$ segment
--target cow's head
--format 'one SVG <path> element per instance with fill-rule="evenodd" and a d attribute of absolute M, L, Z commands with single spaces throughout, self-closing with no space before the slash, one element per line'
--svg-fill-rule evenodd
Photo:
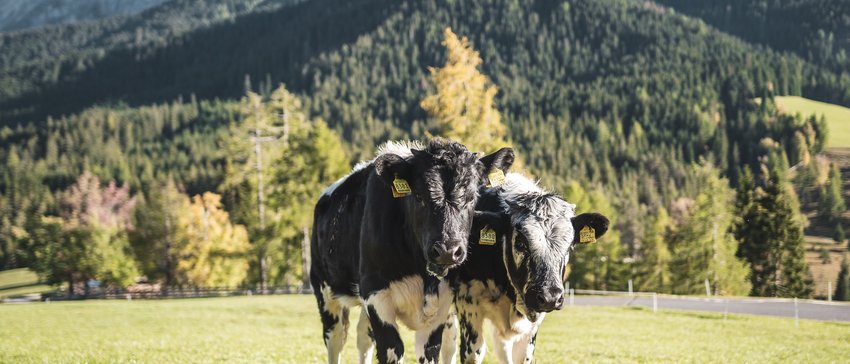
<path fill-rule="evenodd" d="M 484 183 L 486 174 L 495 168 L 507 171 L 514 161 L 514 154 L 511 148 L 505 148 L 486 156 L 468 151 L 462 144 L 444 139 L 434 139 L 423 149 L 410 148 L 408 156 L 403 153 L 381 153 L 374 162 L 376 172 L 389 186 L 397 177 L 407 181 L 412 191 L 411 196 L 403 197 L 405 201 L 407 231 L 411 232 L 427 261 L 428 272 L 438 277 L 444 277 L 450 269 L 462 263 L 466 257 L 468 239 L 479 188 Z"/>
<path fill-rule="evenodd" d="M 585 225 L 595 229 L 595 238 L 601 237 L 607 230 L 609 222 L 607 218 L 597 213 L 586 213 L 575 216 L 575 205 L 569 203 L 553 193 L 543 191 L 533 182 L 516 174 L 510 174 L 503 191 L 504 211 L 499 213 L 477 213 L 478 217 L 489 220 L 499 236 L 504 237 L 503 258 L 509 280 L 517 295 L 517 308 L 534 322 L 540 313 L 560 309 L 564 302 L 563 278 L 571 251 L 579 239 L 578 233 Z"/>

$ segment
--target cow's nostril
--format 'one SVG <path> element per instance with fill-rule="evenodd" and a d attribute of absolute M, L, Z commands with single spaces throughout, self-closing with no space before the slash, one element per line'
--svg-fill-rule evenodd
<path fill-rule="evenodd" d="M 464 255 L 463 249 L 459 248 L 461 247 L 456 247 L 453 253 L 453 257 L 456 262 L 462 260 L 462 259 Z"/>
<path fill-rule="evenodd" d="M 559 296 L 556 302 L 556 306 L 555 307 L 559 309 L 562 307 L 563 307 L 564 302 L 564 298 L 563 294 Z"/>

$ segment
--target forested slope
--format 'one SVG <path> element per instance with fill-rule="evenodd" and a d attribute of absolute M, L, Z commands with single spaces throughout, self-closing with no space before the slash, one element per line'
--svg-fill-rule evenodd
<path fill-rule="evenodd" d="M 825 93 L 850 101 L 850 91 L 830 72 L 799 57 L 743 42 L 694 19 L 647 2 L 625 0 L 529 1 L 498 0 L 468 1 L 311 0 L 284 7 L 255 11 L 184 31 L 166 30 L 152 41 L 128 44 L 125 37 L 157 29 L 148 17 L 162 6 L 130 19 L 146 26 L 103 23 L 0 36 L 4 46 L 0 83 L 8 86 L 0 97 L 0 157 L 8 163 L 0 191 L 18 204 L 46 212 L 56 205 L 44 192 L 64 189 L 86 169 L 144 190 L 169 175 L 194 192 L 220 188 L 224 160 L 221 146 L 224 126 L 239 118 L 231 101 L 250 88 L 266 94 L 281 81 L 299 95 L 310 114 L 320 117 L 341 134 L 353 161 L 369 156 L 377 142 L 392 138 L 421 138 L 434 127 L 418 103 L 431 91 L 428 67 L 443 64 L 442 31 L 447 26 L 469 39 L 484 61 L 482 70 L 499 88 L 496 105 L 527 168 L 555 190 L 576 193 L 576 184 L 593 193 L 593 200 L 616 211 L 615 225 L 625 252 L 610 252 L 612 261 L 636 254 L 652 230 L 645 218 L 682 197 L 696 197 L 709 182 L 721 194 L 723 183 L 708 179 L 726 175 L 736 186 L 741 169 L 751 168 L 760 180 L 778 180 L 769 170 L 786 170 L 822 151 L 825 133 L 822 121 L 777 114 L 772 95 L 816 96 Z M 47 42 L 80 50 L 54 62 Z M 226 3 L 239 7 L 254 2 L 231 0 Z M 706 208 L 725 207 L 729 203 L 705 203 Z M 623 283 L 611 274 L 610 285 Z M 697 172 L 693 164 L 707 165 Z M 101 44 L 99 34 L 109 34 Z"/>

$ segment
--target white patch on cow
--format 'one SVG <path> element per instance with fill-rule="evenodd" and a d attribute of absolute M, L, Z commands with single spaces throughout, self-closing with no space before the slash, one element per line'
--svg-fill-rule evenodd
<path fill-rule="evenodd" d="M 458 347 L 458 337 L 459 325 L 456 314 L 451 314 L 444 327 L 442 336 L 441 357 L 440 363 L 449 364 L 454 364 L 456 361 L 456 355 Z"/>
<path fill-rule="evenodd" d="M 411 149 L 423 150 L 425 147 L 420 141 L 407 141 L 401 140 L 399 141 L 388 141 L 378 147 L 376 157 L 387 154 L 394 154 L 404 158 L 412 157 Z"/>
<path fill-rule="evenodd" d="M 542 321 L 544 314 L 540 314 L 534 323 L 526 317 L 517 315 L 513 305 L 503 291 L 498 288 L 492 280 L 485 281 L 473 280 L 460 285 L 456 302 L 459 307 L 458 310 L 479 315 L 492 326 L 493 334 L 494 351 L 501 362 L 509 362 L 513 355 L 512 351 L 519 346 L 523 348 L 528 344 Z M 481 331 L 478 335 L 484 335 Z M 522 344 L 524 339 L 526 344 Z"/>
<path fill-rule="evenodd" d="M 403 360 L 403 356 L 401 357 L 397 357 L 394 349 L 392 348 L 388 348 L 387 351 L 387 362 L 390 363 L 401 363 Z"/>
<path fill-rule="evenodd" d="M 437 294 L 433 297 L 429 296 L 428 300 L 429 312 L 425 313 L 426 299 L 424 295 L 423 279 L 417 275 L 407 277 L 391 282 L 388 288 L 375 292 L 367 298 L 366 304 L 373 307 L 380 320 L 385 323 L 392 325 L 397 320 L 401 321 L 405 326 L 415 331 L 429 329 L 445 322 L 448 317 L 453 297 L 450 287 L 445 281 L 441 281 L 438 286 Z M 430 307 L 436 307 L 435 311 Z"/>
<path fill-rule="evenodd" d="M 357 345 L 359 356 L 359 364 L 365 364 L 372 363 L 372 357 L 374 346 L 374 344 L 369 334 L 370 325 L 367 312 L 364 308 L 361 311 L 357 327 Z"/>

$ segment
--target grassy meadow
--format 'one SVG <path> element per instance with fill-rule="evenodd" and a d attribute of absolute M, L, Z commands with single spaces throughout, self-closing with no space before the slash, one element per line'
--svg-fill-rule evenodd
<path fill-rule="evenodd" d="M 119 362 L 178 363 L 239 362 L 246 363 L 282 362 L 287 363 L 319 363 L 325 360 L 318 317 L 313 296 L 256 296 L 246 297 L 171 300 L 91 301 L 0 305 L 0 363 L 72 362 L 113 363 Z M 842 362 L 850 350 L 850 324 L 804 321 L 796 329 L 791 319 L 732 315 L 725 319 L 719 314 L 661 311 L 657 315 L 646 309 L 628 308 L 574 307 L 549 315 L 538 338 L 538 363 L 581 362 Z M 344 353 L 344 362 L 356 362 L 353 326 Z M 407 362 L 413 362 L 412 333 L 405 331 Z M 356 324 L 358 311 L 351 316 L 352 326 Z M 495 363 L 493 356 L 488 355 L 486 363 Z"/>
<path fill-rule="evenodd" d="M 0 271 L 0 300 L 4 298 L 31 294 L 48 292 L 56 289 L 46 284 L 41 284 L 36 273 L 26 268 L 19 269 L 15 269 Z"/>
<path fill-rule="evenodd" d="M 814 114 L 819 116 L 823 115 L 826 119 L 828 126 L 829 133 L 827 141 L 827 148 L 843 148 L 850 147 L 850 108 L 812 100 L 797 96 L 777 96 L 775 99 L 778 106 L 787 113 L 792 114 L 799 113 L 804 116 L 808 116 Z"/>

